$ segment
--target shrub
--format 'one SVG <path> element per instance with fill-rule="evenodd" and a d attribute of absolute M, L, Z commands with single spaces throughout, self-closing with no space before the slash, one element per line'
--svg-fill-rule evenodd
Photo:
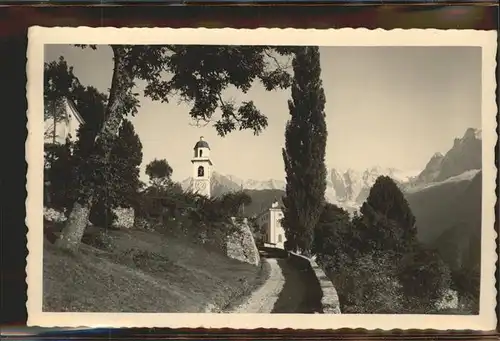
<path fill-rule="evenodd" d="M 370 254 L 359 258 L 350 263 L 345 264 L 338 275 L 334 275 L 334 282 L 339 292 L 339 299 L 342 307 L 341 310 L 346 313 L 370 313 L 389 314 L 400 313 L 404 311 L 404 302 L 400 284 L 396 276 L 394 267 L 388 256 L 377 254 Z"/>
<path fill-rule="evenodd" d="M 90 231 L 87 231 L 82 238 L 82 243 L 95 247 L 95 248 L 107 251 L 112 250 L 114 246 L 114 241 L 112 237 L 104 230 L 96 230 L 94 229 Z"/>
<path fill-rule="evenodd" d="M 472 267 L 466 267 L 456 270 L 452 273 L 452 288 L 458 292 L 459 298 L 459 310 L 465 312 L 472 314 L 478 314 L 479 310 L 480 278 L 480 264 Z"/>
<path fill-rule="evenodd" d="M 418 247 L 415 251 L 404 256 L 399 265 L 398 276 L 403 286 L 403 291 L 407 300 L 407 307 L 417 313 L 433 312 L 436 308 L 436 303 L 442 299 L 451 286 L 451 275 L 449 270 L 436 251 Z"/>
<path fill-rule="evenodd" d="M 154 252 L 136 248 L 131 248 L 121 252 L 112 255 L 119 264 L 126 264 L 131 267 L 155 274 L 156 273 L 161 273 L 170 270 L 175 266 L 175 262 L 169 259 L 165 256 L 161 254 Z"/>

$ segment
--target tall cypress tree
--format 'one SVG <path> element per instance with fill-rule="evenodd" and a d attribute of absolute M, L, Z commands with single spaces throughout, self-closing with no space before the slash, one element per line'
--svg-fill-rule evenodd
<path fill-rule="evenodd" d="M 320 77 L 321 73 L 319 47 L 305 47 L 297 49 L 293 62 L 294 78 L 291 90 L 292 98 L 288 104 L 291 117 L 287 123 L 285 135 L 285 147 L 282 152 L 285 166 L 287 184 L 284 200 L 284 217 L 283 222 L 287 239 L 287 248 L 295 250 L 299 249 L 308 255 L 311 250 L 314 230 L 323 209 L 326 184 L 325 152 L 327 133 L 324 110 L 325 102 L 325 96 Z"/>

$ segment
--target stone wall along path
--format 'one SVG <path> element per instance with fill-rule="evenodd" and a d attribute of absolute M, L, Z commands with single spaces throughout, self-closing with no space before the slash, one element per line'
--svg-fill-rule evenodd
<path fill-rule="evenodd" d="M 336 290 L 332 282 L 326 275 L 322 268 L 317 264 L 315 257 L 311 258 L 306 257 L 302 255 L 291 252 L 292 255 L 305 259 L 309 262 L 312 269 L 313 270 L 321 288 L 322 293 L 322 297 L 321 301 L 323 313 L 328 314 L 341 314 L 340 305 L 338 295 Z"/>

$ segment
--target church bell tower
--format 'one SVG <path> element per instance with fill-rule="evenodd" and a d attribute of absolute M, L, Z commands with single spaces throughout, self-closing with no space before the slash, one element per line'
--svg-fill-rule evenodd
<path fill-rule="evenodd" d="M 194 156 L 191 160 L 193 167 L 193 190 L 194 192 L 205 196 L 210 198 L 211 194 L 211 176 L 212 168 L 213 164 L 210 158 L 210 149 L 209 144 L 205 141 L 203 137 L 200 137 L 200 140 L 195 144 L 194 149 Z"/>

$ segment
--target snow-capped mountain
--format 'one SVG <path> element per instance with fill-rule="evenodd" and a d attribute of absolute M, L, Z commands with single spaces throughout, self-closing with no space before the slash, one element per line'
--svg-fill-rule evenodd
<path fill-rule="evenodd" d="M 215 196 L 221 195 L 226 193 L 243 189 L 252 190 L 272 189 L 283 190 L 285 189 L 285 181 L 271 179 L 263 181 L 253 180 L 244 180 L 232 175 L 224 175 L 217 172 L 212 172 L 211 181 L 211 193 Z M 181 185 L 184 190 L 191 188 L 194 179 L 190 177 L 181 182 Z"/>
<path fill-rule="evenodd" d="M 417 172 L 404 172 L 391 168 L 373 167 L 362 171 L 357 171 L 350 169 L 344 171 L 340 171 L 334 168 L 329 170 L 327 174 L 327 187 L 325 195 L 327 200 L 340 206 L 351 212 L 361 205 L 368 195 L 370 188 L 378 177 L 382 175 L 388 175 L 398 182 L 405 182 Z M 280 190 L 284 191 L 286 183 L 282 180 L 271 179 L 262 181 L 260 180 L 244 180 L 232 175 L 224 175 L 213 171 L 211 181 L 211 189 L 212 195 L 216 196 L 243 189 L 250 190 Z M 184 190 L 192 187 L 193 180 L 191 177 L 180 183 Z"/>
<path fill-rule="evenodd" d="M 333 167 L 327 171 L 327 186 L 325 194 L 327 201 L 338 205 L 351 212 L 359 208 L 368 196 L 370 190 L 378 177 L 384 175 L 390 177 L 398 183 L 404 192 L 413 193 L 448 180 L 453 181 L 469 180 L 482 168 L 481 141 L 481 130 L 469 128 L 462 138 L 455 139 L 453 146 L 446 154 L 436 153 L 431 157 L 423 171 L 417 170 L 404 171 L 394 168 L 387 168 L 376 166 L 361 171 L 352 169 L 342 170 Z M 245 180 L 232 175 L 224 175 L 213 171 L 211 182 L 211 193 L 215 196 L 242 189 L 249 190 L 285 190 L 286 181 L 282 180 L 270 179 L 261 181 L 249 179 Z M 193 179 L 189 178 L 181 182 L 182 188 L 187 189 L 191 187 Z"/>
<path fill-rule="evenodd" d="M 452 177 L 456 177 L 468 171 L 477 170 L 482 169 L 482 138 L 480 129 L 468 128 L 462 138 L 456 138 L 452 147 L 445 155 L 438 153 L 434 154 L 422 172 L 415 178 L 410 180 L 409 187 L 413 187 L 420 188 L 432 183 L 442 182 Z"/>
<path fill-rule="evenodd" d="M 433 187 L 459 182 L 466 181 L 472 181 L 477 174 L 481 172 L 481 169 L 471 169 L 473 170 L 468 170 L 458 175 L 450 177 L 442 181 L 436 181 L 427 183 L 417 186 L 409 187 L 405 189 L 405 193 L 409 194 L 422 191 L 429 189 Z"/>
<path fill-rule="evenodd" d="M 359 207 L 364 202 L 368 195 L 371 188 L 378 177 L 384 175 L 390 177 L 398 183 L 403 184 L 411 180 L 414 176 L 418 174 L 418 171 L 403 171 L 393 168 L 385 168 L 377 166 L 361 171 L 357 171 L 350 169 L 343 171 L 333 168 L 329 171 L 327 179 L 329 190 L 327 190 L 327 199 L 332 202 L 345 206 Z"/>

